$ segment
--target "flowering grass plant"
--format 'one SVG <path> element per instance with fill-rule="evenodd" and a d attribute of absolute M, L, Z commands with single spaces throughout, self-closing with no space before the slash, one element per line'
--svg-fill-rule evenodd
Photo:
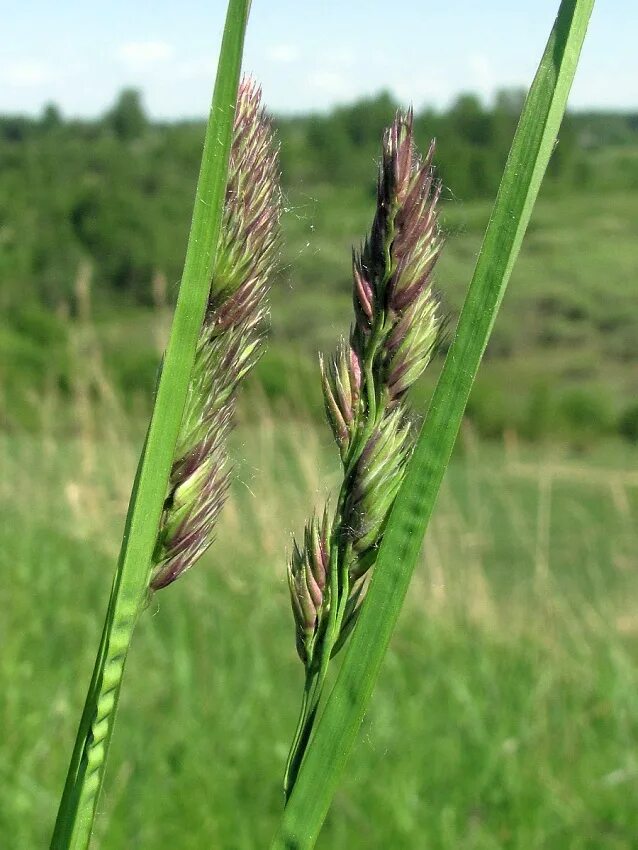
<path fill-rule="evenodd" d="M 298 652 L 306 670 L 301 716 L 286 769 L 284 813 L 272 850 L 309 850 L 315 842 L 357 734 L 400 609 L 451 453 L 470 391 L 518 253 L 561 122 L 594 0 L 563 0 L 524 107 L 459 322 L 419 437 L 414 433 L 406 393 L 430 360 L 441 325 L 431 280 L 442 242 L 437 221 L 438 184 L 433 169 L 433 145 L 422 159 L 414 147 L 411 112 L 398 114 L 384 137 L 375 215 L 369 236 L 352 258 L 354 318 L 350 337 L 320 369 L 327 416 L 342 461 L 342 480 L 335 502 L 310 519 L 290 558 L 289 580 Z M 167 586 L 192 565 L 210 545 L 229 482 L 226 445 L 239 384 L 263 351 L 266 288 L 277 261 L 279 198 L 276 148 L 254 84 L 238 82 L 250 0 L 230 0 L 181 284 L 150 423 L 137 472 L 103 630 L 52 839 L 51 850 L 87 850 L 104 775 L 125 666 L 134 628 L 152 592 Z M 330 659 L 346 644 L 346 652 L 332 693 L 323 698 Z"/>

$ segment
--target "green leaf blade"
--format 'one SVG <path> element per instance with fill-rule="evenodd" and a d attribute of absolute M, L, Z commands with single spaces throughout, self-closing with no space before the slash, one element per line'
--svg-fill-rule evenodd
<path fill-rule="evenodd" d="M 537 73 L 525 103 L 456 332 L 412 458 L 388 524 L 369 591 L 334 688 L 312 738 L 271 850 L 306 850 L 313 848 L 364 716 L 422 544 L 423 539 L 458 432 L 467 400 L 524 236 L 565 109 L 593 5 L 593 0 L 563 0 Z"/>
<path fill-rule="evenodd" d="M 130 500 L 120 555 L 109 602 L 102 638 L 77 735 L 51 843 L 51 850 L 85 850 L 89 842 L 105 768 L 124 668 L 135 624 L 146 599 L 152 556 L 196 350 L 197 340 L 206 306 L 220 229 L 225 192 L 234 113 L 250 0 L 230 0 L 226 20 L 215 86 L 207 129 L 183 274 L 153 411 Z"/>

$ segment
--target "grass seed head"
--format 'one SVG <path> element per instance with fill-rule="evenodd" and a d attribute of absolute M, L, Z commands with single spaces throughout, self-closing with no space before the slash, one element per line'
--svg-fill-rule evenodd
<path fill-rule="evenodd" d="M 303 547 L 295 542 L 287 573 L 295 625 L 297 651 L 306 669 L 306 688 L 298 727 L 287 764 L 284 786 L 288 797 L 313 726 L 331 658 L 340 650 L 353 628 L 366 595 L 386 526 L 414 445 L 404 395 L 429 362 L 441 326 L 430 281 L 441 247 L 436 208 L 440 187 L 433 179 L 433 143 L 424 161 L 419 158 L 414 145 L 412 113 L 399 114 L 384 135 L 377 193 L 377 206 L 371 230 L 360 251 L 352 253 L 354 323 L 347 346 L 343 341 L 330 361 L 319 360 L 326 415 L 342 458 L 343 476 L 332 524 L 325 509 L 321 530 L 315 515 L 306 527 Z"/>
<path fill-rule="evenodd" d="M 267 287 L 276 266 L 278 253 L 280 202 L 277 151 L 271 126 L 262 109 L 260 89 L 250 80 L 243 80 L 239 87 L 221 232 L 211 282 L 208 304 L 200 335 L 155 552 L 151 587 L 155 590 L 168 585 L 195 563 L 212 542 L 214 526 L 227 495 L 229 480 L 227 465 L 226 440 L 232 423 L 238 386 L 263 353 Z"/>
<path fill-rule="evenodd" d="M 433 166 L 434 143 L 423 160 L 417 153 L 413 137 L 412 111 L 398 114 L 384 135 L 377 191 L 377 204 L 371 230 L 360 250 L 352 253 L 354 323 L 348 344 L 342 343 L 331 360 L 319 359 L 326 414 L 341 455 L 345 473 L 331 536 L 325 537 L 326 556 L 339 559 L 339 586 L 328 590 L 344 601 L 341 635 L 334 646 L 339 647 L 353 624 L 366 592 L 368 580 L 413 444 L 404 396 L 426 367 L 436 346 L 440 325 L 437 301 L 430 284 L 442 244 L 436 211 L 441 185 L 435 180 Z M 308 529 L 313 528 L 314 519 L 306 530 L 305 547 L 295 547 L 289 573 L 301 657 L 307 665 L 313 663 L 311 655 L 321 623 L 330 606 L 323 605 L 315 606 L 313 576 L 309 566 Z"/>

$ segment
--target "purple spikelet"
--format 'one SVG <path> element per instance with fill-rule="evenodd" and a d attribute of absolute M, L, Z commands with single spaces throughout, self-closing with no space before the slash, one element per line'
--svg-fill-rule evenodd
<path fill-rule="evenodd" d="M 296 642 L 298 654 L 304 663 L 310 658 L 316 627 L 321 614 L 329 569 L 329 559 L 331 528 L 329 515 L 326 507 L 321 522 L 315 514 L 305 528 L 303 547 L 293 540 L 293 552 L 288 567 L 288 580 L 294 617 L 296 626 Z"/>
<path fill-rule="evenodd" d="M 276 267 L 278 252 L 280 201 L 277 151 L 271 127 L 262 109 L 260 89 L 250 80 L 242 80 L 239 87 L 220 240 L 211 281 L 209 300 L 200 335 L 155 552 L 150 587 L 155 590 L 167 586 L 194 564 L 212 542 L 214 526 L 226 498 L 230 474 L 227 468 L 226 442 L 232 423 L 238 385 L 258 360 L 263 350 L 267 287 Z"/>

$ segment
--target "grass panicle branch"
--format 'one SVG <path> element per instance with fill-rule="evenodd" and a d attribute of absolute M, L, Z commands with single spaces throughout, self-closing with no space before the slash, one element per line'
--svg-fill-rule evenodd
<path fill-rule="evenodd" d="M 348 343 L 343 342 L 330 362 L 320 361 L 325 411 L 342 459 L 343 479 L 334 516 L 329 520 L 327 506 L 321 524 L 314 516 L 305 529 L 303 546 L 295 542 L 288 572 L 298 651 L 306 669 L 306 686 L 300 721 L 291 751 L 284 782 L 286 794 L 290 794 L 318 706 L 329 660 L 341 647 L 355 623 L 383 535 L 414 442 L 404 395 L 429 363 L 441 328 L 431 278 L 442 244 L 437 217 L 440 184 L 435 178 L 432 164 L 434 143 L 422 160 L 414 146 L 412 112 L 399 113 L 384 136 L 378 183 L 376 212 L 371 231 L 361 250 L 353 253 L 353 297 L 355 317 Z"/>
<path fill-rule="evenodd" d="M 245 78 L 239 86 L 222 226 L 205 317 L 201 329 L 182 422 L 154 556 L 154 571 L 150 586 L 155 590 L 167 586 L 195 563 L 212 542 L 215 523 L 225 500 L 229 482 L 227 467 L 226 439 L 232 424 L 238 386 L 263 353 L 267 294 L 278 256 L 280 201 L 277 151 L 271 126 L 261 106 L 261 91 L 251 80 Z"/>

